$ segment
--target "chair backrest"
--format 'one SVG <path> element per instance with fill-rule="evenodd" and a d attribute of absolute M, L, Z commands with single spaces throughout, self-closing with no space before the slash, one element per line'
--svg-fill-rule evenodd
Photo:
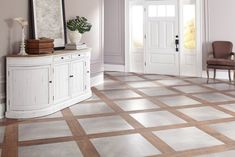
<path fill-rule="evenodd" d="M 213 51 L 214 58 L 227 59 L 231 58 L 231 56 L 230 56 L 233 49 L 233 44 L 231 42 L 227 41 L 216 41 L 212 43 Z"/>

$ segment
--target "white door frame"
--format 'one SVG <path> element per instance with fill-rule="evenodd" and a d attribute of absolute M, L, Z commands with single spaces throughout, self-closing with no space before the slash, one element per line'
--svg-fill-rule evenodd
<path fill-rule="evenodd" d="M 203 21 L 203 0 L 196 0 L 196 13 L 197 13 L 196 17 L 197 37 L 197 59 L 197 77 L 202 77 L 202 71 L 203 73 L 202 64 L 202 39 Z M 130 72 L 130 28 L 129 30 L 130 24 L 129 22 L 130 18 L 129 12 L 130 4 L 130 0 L 125 0 L 125 72 Z M 138 3 L 146 1 L 144 0 L 135 0 Z M 181 1 L 183 0 L 179 0 L 179 4 L 180 4 L 179 8 L 181 8 Z M 180 20 L 182 19 L 181 15 L 179 16 Z M 181 24 L 181 20 L 179 23 Z M 182 28 L 181 25 L 180 28 Z M 182 40 L 179 41 L 182 42 Z M 142 72 L 145 73 L 145 71 Z M 144 67 L 144 62 L 143 65 Z M 145 30 L 144 32 L 146 32 Z M 180 31 L 181 33 L 181 30 Z"/>

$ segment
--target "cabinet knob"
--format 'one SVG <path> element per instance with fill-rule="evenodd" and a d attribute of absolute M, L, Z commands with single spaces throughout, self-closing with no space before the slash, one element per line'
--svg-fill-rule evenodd
<path fill-rule="evenodd" d="M 87 71 L 87 73 L 90 73 L 90 71 Z"/>
<path fill-rule="evenodd" d="M 80 56 L 80 54 L 77 55 Z"/>
<path fill-rule="evenodd" d="M 61 57 L 61 59 L 64 59 L 64 57 Z"/>
<path fill-rule="evenodd" d="M 74 76 L 75 75 L 70 75 L 70 78 L 73 78 Z"/>
<path fill-rule="evenodd" d="M 50 85 L 52 82 L 53 81 L 49 81 Z"/>

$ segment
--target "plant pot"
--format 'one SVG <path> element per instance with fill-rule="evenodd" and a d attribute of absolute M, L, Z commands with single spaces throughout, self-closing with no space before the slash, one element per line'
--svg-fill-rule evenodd
<path fill-rule="evenodd" d="M 82 34 L 77 31 L 69 31 L 68 33 L 70 42 L 74 44 L 78 44 L 81 40 L 82 36 Z"/>

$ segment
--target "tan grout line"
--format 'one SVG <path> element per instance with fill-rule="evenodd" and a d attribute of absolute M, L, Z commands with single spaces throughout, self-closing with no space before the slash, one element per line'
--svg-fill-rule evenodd
<path fill-rule="evenodd" d="M 70 109 L 68 108 L 64 110 L 63 109 L 62 113 L 65 118 L 68 125 L 81 151 L 85 157 L 97 157 L 101 156 L 99 154 L 89 139 L 85 137 L 86 135 L 86 134 L 82 127 L 78 121 L 73 115 Z M 82 139 L 79 137 L 83 136 L 84 138 Z M 73 117 L 73 119 L 70 118 Z"/>
<path fill-rule="evenodd" d="M 167 144 L 162 140 L 156 136 L 151 132 L 144 132 L 146 133 L 141 133 L 142 136 L 149 141 L 152 145 L 157 146 L 157 149 L 163 153 L 164 154 L 169 153 L 173 153 L 177 152 L 173 149 Z"/>
<path fill-rule="evenodd" d="M 16 123 L 12 124 L 10 124 L 6 126 L 5 131 L 4 143 L 3 144 L 2 157 L 18 157 L 18 124 Z"/>
<path fill-rule="evenodd" d="M 40 139 L 28 141 L 19 141 L 19 146 L 24 146 L 39 145 L 46 144 L 57 143 L 66 142 L 73 141 L 75 140 L 73 136 L 67 136 L 65 137 L 50 138 L 48 139 Z"/>

